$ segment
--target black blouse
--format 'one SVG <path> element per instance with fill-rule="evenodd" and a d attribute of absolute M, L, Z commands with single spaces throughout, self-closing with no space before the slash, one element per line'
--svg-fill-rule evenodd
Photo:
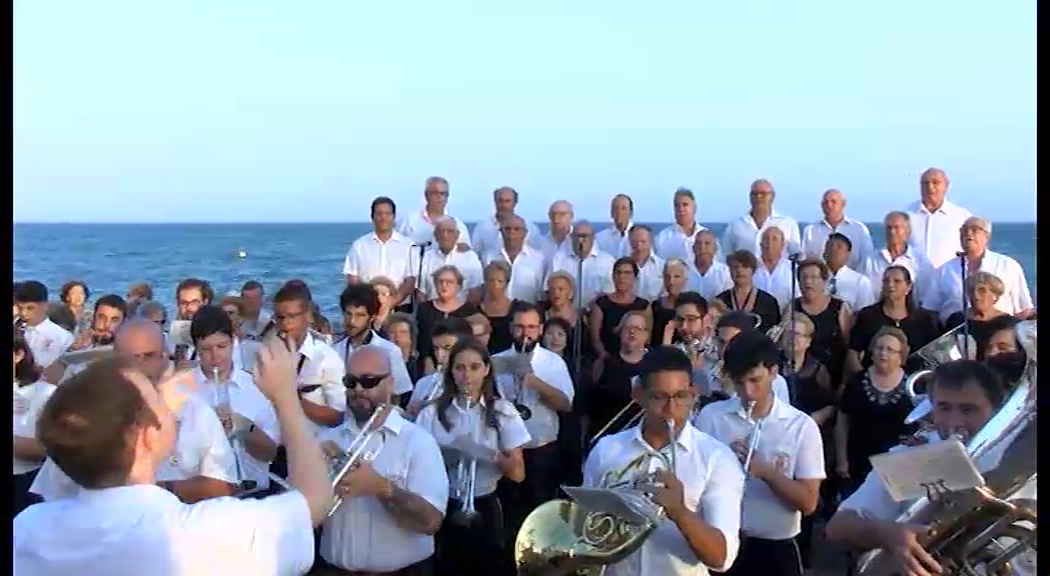
<path fill-rule="evenodd" d="M 824 310 L 817 314 L 810 314 L 805 311 L 802 306 L 801 298 L 796 298 L 793 303 L 796 313 L 804 314 L 813 322 L 815 330 L 811 340 L 810 350 L 816 359 L 825 365 L 832 379 L 834 386 L 841 382 L 844 368 L 846 347 L 843 341 L 843 336 L 839 322 L 839 315 L 845 302 L 833 296 Z"/>
<path fill-rule="evenodd" d="M 495 316 L 485 313 L 483 308 L 479 307 L 479 311 L 488 319 L 491 326 L 491 330 L 488 348 L 490 354 L 495 354 L 501 352 L 510 348 L 513 342 L 513 338 L 511 332 L 512 314 L 509 310 L 505 316 Z M 510 310 L 513 310 L 517 301 L 512 301 Z"/>
<path fill-rule="evenodd" d="M 631 402 L 632 378 L 638 375 L 640 370 L 640 363 L 629 363 L 617 353 L 608 358 L 598 382 L 588 387 L 586 412 L 590 419 L 588 436 L 592 436 L 618 412 Z M 638 410 L 633 408 L 623 415 L 608 433 L 617 433 Z"/>
<path fill-rule="evenodd" d="M 995 319 L 989 320 L 978 320 L 970 319 L 968 330 L 976 345 L 977 349 L 981 349 L 995 333 Z M 958 312 L 948 317 L 944 327 L 946 331 L 951 330 L 961 325 L 966 318 L 964 312 Z"/>
<path fill-rule="evenodd" d="M 850 336 L 850 348 L 862 356 L 861 367 L 868 368 L 871 362 L 867 354 L 873 339 L 880 329 L 889 326 L 901 329 L 908 338 L 908 346 L 911 352 L 915 352 L 941 335 L 941 332 L 936 314 L 932 311 L 916 307 L 903 319 L 899 321 L 886 316 L 880 302 L 861 309 L 857 314 Z M 904 367 L 909 371 L 922 368 L 910 365 Z M 916 361 L 909 359 L 912 364 Z"/>
<path fill-rule="evenodd" d="M 419 306 L 416 314 L 417 330 L 418 328 L 417 347 L 421 358 L 432 358 L 433 345 L 432 340 L 432 333 L 438 322 L 450 317 L 466 318 L 478 312 L 477 306 L 467 303 L 449 313 L 442 312 L 435 307 L 432 301 L 427 300 Z"/>
<path fill-rule="evenodd" d="M 662 298 L 658 298 L 651 303 L 650 308 L 652 312 L 652 330 L 650 342 L 651 346 L 659 346 L 663 344 L 663 334 L 668 324 L 674 321 L 676 314 L 675 308 L 666 308 L 662 303 Z"/>
<path fill-rule="evenodd" d="M 914 406 L 903 385 L 903 380 L 893 389 L 887 392 L 880 391 L 872 385 L 868 370 L 864 370 L 852 377 L 846 385 L 839 403 L 839 410 L 849 418 L 849 428 L 847 445 L 850 476 L 854 478 L 863 478 L 871 469 L 869 457 L 883 453 L 900 443 L 902 438 L 915 432 L 915 425 L 905 425 L 904 421 Z"/>
<path fill-rule="evenodd" d="M 782 319 L 780 305 L 773 295 L 761 289 L 754 288 L 755 292 L 754 304 L 750 312 L 757 315 L 761 318 L 761 323 L 758 327 L 759 331 L 766 332 L 779 324 Z M 734 302 L 733 289 L 731 288 L 715 296 L 731 310 L 742 310 L 748 298 L 741 302 Z"/>

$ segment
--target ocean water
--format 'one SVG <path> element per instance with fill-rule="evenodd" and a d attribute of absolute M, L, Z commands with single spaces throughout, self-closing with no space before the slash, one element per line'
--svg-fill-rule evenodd
<path fill-rule="evenodd" d="M 196 277 L 209 281 L 218 295 L 237 290 L 247 280 L 258 279 L 270 294 L 285 281 L 298 277 L 307 282 L 318 303 L 327 315 L 337 311 L 338 295 L 343 287 L 342 264 L 350 243 L 370 230 L 370 223 L 332 224 L 14 224 L 13 274 L 16 280 L 34 279 L 45 283 L 55 294 L 64 282 L 75 279 L 85 281 L 93 296 L 109 293 L 125 294 L 130 284 L 144 280 L 153 286 L 155 298 L 169 306 L 174 305 L 174 287 L 183 278 Z M 1005 223 L 996 225 L 990 248 L 1016 258 L 1023 267 L 1034 298 L 1036 292 L 1035 223 Z M 881 223 L 868 223 L 876 245 L 881 244 L 882 228 Z M 726 224 L 704 224 L 720 235 Z M 650 224 L 657 232 L 666 224 Z M 247 254 L 243 259 L 237 255 L 242 249 Z"/>

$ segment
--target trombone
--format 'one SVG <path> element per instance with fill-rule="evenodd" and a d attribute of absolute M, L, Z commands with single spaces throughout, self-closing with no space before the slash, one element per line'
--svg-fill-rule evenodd
<path fill-rule="evenodd" d="M 377 406 L 356 437 L 352 440 L 348 449 L 338 456 L 329 461 L 332 485 L 333 489 L 340 484 L 344 477 L 362 460 L 374 460 L 380 453 L 384 445 L 385 436 L 380 432 L 381 442 L 377 448 L 366 453 L 365 450 L 385 419 L 379 417 L 387 415 L 392 405 L 382 404 Z M 327 513 L 327 517 L 331 517 L 344 502 L 344 498 L 336 493 L 332 504 Z"/>
<path fill-rule="evenodd" d="M 457 463 L 456 480 L 456 491 L 455 498 L 460 501 L 461 507 L 453 513 L 451 520 L 461 526 L 470 526 L 479 514 L 475 508 L 474 502 L 476 491 L 477 467 L 478 463 L 476 457 L 466 457 L 462 452 Z M 472 409 L 475 403 L 474 399 L 466 398 L 464 402 L 464 408 L 468 411 Z"/>
<path fill-rule="evenodd" d="M 593 447 L 604 435 L 608 433 L 615 423 L 616 423 L 634 406 L 638 406 L 638 403 L 632 399 L 603 426 L 594 436 L 589 443 L 589 447 Z M 641 420 L 645 413 L 645 408 L 641 409 L 629 419 L 626 422 L 620 429 L 626 429 L 637 425 Z"/>

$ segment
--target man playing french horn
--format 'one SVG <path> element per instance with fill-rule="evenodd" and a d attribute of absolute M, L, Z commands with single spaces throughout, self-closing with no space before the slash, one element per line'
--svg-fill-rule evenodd
<path fill-rule="evenodd" d="M 347 361 L 345 383 L 348 409 L 344 424 L 321 434 L 322 446 L 335 475 L 350 454 L 361 454 L 342 478 L 333 478 L 337 502 L 323 526 L 320 541 L 321 568 L 314 571 L 324 576 L 350 573 L 395 574 L 402 576 L 431 575 L 431 558 L 435 552 L 434 535 L 442 523 L 447 503 L 449 484 L 443 469 L 443 459 L 437 443 L 429 433 L 403 417 L 391 403 L 394 384 L 388 354 L 383 347 L 366 345 L 353 350 Z"/>
<path fill-rule="evenodd" d="M 744 479 L 741 468 L 733 453 L 726 445 L 694 428 L 688 421 L 696 392 L 690 381 L 693 364 L 683 352 L 669 345 L 651 349 L 643 359 L 635 398 L 646 412 L 640 424 L 599 440 L 584 464 L 584 485 L 593 488 L 624 488 L 644 491 L 663 512 L 662 519 L 648 537 L 621 561 L 608 565 L 605 576 L 704 576 L 711 570 L 722 572 L 729 568 L 736 558 L 739 540 L 740 510 Z"/>

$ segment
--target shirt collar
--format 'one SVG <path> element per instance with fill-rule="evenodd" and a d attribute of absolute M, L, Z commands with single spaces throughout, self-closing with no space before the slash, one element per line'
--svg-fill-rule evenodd
<path fill-rule="evenodd" d="M 676 232 L 688 237 L 692 237 L 706 229 L 706 228 L 696 221 L 693 222 L 694 231 L 692 235 L 687 234 L 684 228 L 676 222 L 673 224 L 673 228 Z"/>
<path fill-rule="evenodd" d="M 380 428 L 384 429 L 392 433 L 396 436 L 400 434 L 404 427 L 406 421 L 402 416 L 399 408 L 394 407 L 389 412 Z M 344 424 L 346 429 L 355 434 L 359 433 L 361 429 L 361 425 L 356 422 L 350 410 L 346 410 Z"/>
<path fill-rule="evenodd" d="M 915 203 L 915 211 L 926 214 L 932 214 L 937 213 L 947 215 L 954 211 L 955 205 L 948 200 L 946 198 L 937 210 L 931 212 L 920 200 Z"/>
<path fill-rule="evenodd" d="M 311 360 L 315 359 L 319 352 L 317 339 L 314 336 L 311 331 L 308 330 L 304 340 L 298 351 L 298 353 Z"/>
<path fill-rule="evenodd" d="M 773 404 L 771 409 L 765 420 L 771 419 L 776 420 L 782 419 L 790 417 L 786 405 L 781 400 L 777 398 L 771 389 L 769 394 L 773 395 Z M 728 407 L 730 412 L 735 414 L 743 419 L 747 420 L 747 412 L 739 396 L 734 396 L 725 402 L 729 403 Z"/>
<path fill-rule="evenodd" d="M 370 233 L 370 238 L 373 243 L 378 244 L 383 244 L 397 242 L 402 242 L 406 240 L 406 238 L 396 231 L 392 231 L 389 241 L 384 242 L 379 238 L 374 229 Z M 262 316 L 262 312 L 260 312 L 260 317 Z"/>
<path fill-rule="evenodd" d="M 825 219 L 827 218 L 822 218 L 820 223 L 826 227 L 831 230 L 836 230 L 837 226 L 832 225 Z M 844 215 L 839 227 L 848 224 L 853 224 L 854 222 L 852 219 L 845 215 Z"/>
<path fill-rule="evenodd" d="M 622 237 L 628 235 L 634 227 L 634 223 L 632 218 L 627 224 L 622 234 L 621 234 L 619 230 L 614 223 L 610 223 L 610 228 L 609 226 L 610 233 L 615 234 Z"/>
<path fill-rule="evenodd" d="M 687 453 L 691 451 L 691 447 L 696 443 L 693 440 L 695 432 L 697 432 L 688 420 L 683 427 L 675 441 L 675 445 L 676 449 L 681 449 Z M 631 436 L 632 441 L 637 443 L 649 450 L 653 448 L 647 443 L 642 435 L 642 425 L 638 424 L 633 429 Z"/>
<path fill-rule="evenodd" d="M 749 208 L 740 219 L 744 222 L 753 225 L 757 228 L 758 226 L 757 222 L 755 222 L 751 209 Z M 775 208 L 771 208 L 769 215 L 764 223 L 770 223 L 772 221 L 781 217 Z"/>

